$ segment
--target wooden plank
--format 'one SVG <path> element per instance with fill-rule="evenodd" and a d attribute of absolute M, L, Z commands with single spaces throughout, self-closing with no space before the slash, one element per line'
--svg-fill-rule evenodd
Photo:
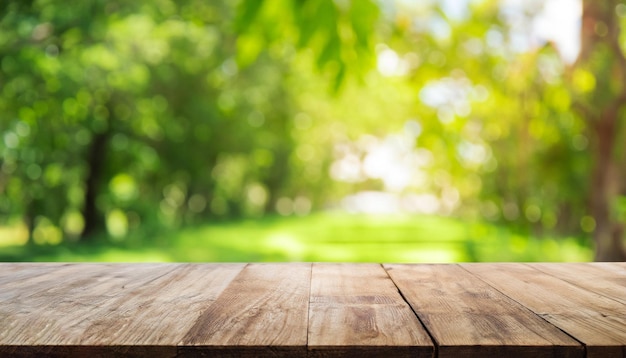
<path fill-rule="evenodd" d="M 183 339 L 178 352 L 182 355 L 215 354 L 223 356 L 306 356 L 307 332 L 311 270 L 311 264 L 250 264 L 240 273 L 209 308 L 204 311 Z"/>
<path fill-rule="evenodd" d="M 626 271 L 626 262 L 596 262 L 592 264 L 611 270 L 611 269 L 616 270 L 619 272 L 624 272 L 625 269 Z"/>
<path fill-rule="evenodd" d="M 42 295 L 50 294 L 60 287 L 65 280 L 71 280 L 75 283 L 80 280 L 79 284 L 85 284 L 93 281 L 92 277 L 97 277 L 99 271 L 105 270 L 105 267 L 114 267 L 110 265 L 103 266 L 97 265 L 90 265 L 80 266 L 73 264 L 43 263 L 12 264 L 2 263 L 0 267 L 2 274 L 0 274 L 0 304 L 4 301 L 18 301 Z"/>
<path fill-rule="evenodd" d="M 108 264 L 97 265 L 93 264 L 53 264 L 49 274 L 35 276 L 30 280 L 19 280 L 2 285 L 0 290 L 9 293 L 0 306 L 0 320 L 4 329 L 0 330 L 0 353 L 5 354 L 15 354 L 23 352 L 31 352 L 26 356 L 52 355 L 73 355 L 74 348 L 80 347 L 82 351 L 90 349 L 82 345 L 81 336 L 89 324 L 89 317 L 103 314 L 100 307 L 108 298 L 109 294 L 138 274 L 144 274 L 151 277 L 148 273 L 163 274 L 154 271 L 154 265 L 121 266 Z M 104 354 L 111 351 L 111 347 L 101 347 L 98 354 Z M 33 269 L 32 265 L 24 269 Z M 173 349 L 166 353 L 172 354 Z"/>
<path fill-rule="evenodd" d="M 4 358 L 38 358 L 42 357 L 51 358 L 57 358 L 75 357 L 79 358 L 86 357 L 92 358 L 129 357 L 173 358 L 177 356 L 177 352 L 176 347 L 162 346 L 112 346 L 108 345 L 98 346 L 76 345 L 66 345 L 52 346 L 48 345 L 40 346 L 36 345 L 18 346 L 4 346 L 0 345 L 0 356 Z"/>
<path fill-rule="evenodd" d="M 411 356 L 432 357 L 434 353 L 434 346 L 428 335 L 408 305 L 402 298 L 383 268 L 378 264 L 314 264 L 312 272 L 308 335 L 309 356 L 334 356 L 375 357 L 380 356 L 407 357 Z"/>
<path fill-rule="evenodd" d="M 185 333 L 195 324 L 201 313 L 210 306 L 243 268 L 244 264 L 186 264 L 180 265 L 166 275 L 157 278 L 148 284 L 128 292 L 124 292 L 107 302 L 107 306 L 103 308 L 107 311 L 106 316 L 93 319 L 91 324 L 83 334 L 81 340 L 84 345 L 135 345 L 176 346 L 183 338 Z"/>
<path fill-rule="evenodd" d="M 582 357 L 584 353 L 583 347 L 577 342 L 524 307 L 496 290 L 457 265 L 385 265 L 388 273 L 436 342 L 439 357 L 473 356 L 478 357 Z"/>
<path fill-rule="evenodd" d="M 43 285 L 44 289 L 27 294 L 23 291 L 11 301 L 5 301 L 0 309 L 0 320 L 7 329 L 0 331 L 0 352 L 11 353 L 28 351 L 35 355 L 106 355 L 130 354 L 160 356 L 171 356 L 176 354 L 177 346 L 184 334 L 195 322 L 200 313 L 210 305 L 218 295 L 243 267 L 243 264 L 201 265 L 146 264 L 121 265 L 93 264 L 76 264 L 68 266 L 74 270 L 74 275 L 67 275 L 67 270 L 56 270 Z"/>
<path fill-rule="evenodd" d="M 49 274 L 52 271 L 69 265 L 70 264 L 47 263 L 0 263 L 0 286 L 7 284 L 10 282 L 12 283 L 30 279 L 37 276 Z"/>
<path fill-rule="evenodd" d="M 373 356 L 432 355 L 433 347 L 421 325 L 388 276 L 388 272 L 436 341 L 436 352 L 441 356 L 579 356 L 584 353 L 580 344 L 553 326 L 548 321 L 586 344 L 590 357 L 626 357 L 625 263 L 553 264 L 385 265 L 386 271 L 377 264 L 171 264 L 0 264 L 0 356 L 103 356 L 134 355 L 164 357 L 179 355 L 262 356 L 319 356 L 334 355 Z"/>
<path fill-rule="evenodd" d="M 133 269 L 110 265 L 69 265 L 52 265 L 48 274 L 34 276 L 30 279 L 23 279 L 23 275 L 15 275 L 15 281 L 5 283 L 1 286 L 2 300 L 0 307 L 0 319 L 5 329 L 0 331 L 0 343 L 21 345 L 56 344 L 68 344 L 77 343 L 82 329 L 69 320 L 73 318 L 79 318 L 97 311 L 100 303 L 106 301 L 108 295 L 126 272 L 144 272 L 145 266 L 138 266 Z M 30 271 L 34 266 L 25 266 L 25 270 Z"/>
<path fill-rule="evenodd" d="M 526 264 L 464 264 L 464 268 L 480 277 L 508 296 L 526 306 L 545 319 L 585 344 L 588 357 L 626 357 L 626 305 L 597 293 L 578 286 L 542 272 Z"/>
<path fill-rule="evenodd" d="M 529 264 L 531 267 L 585 289 L 626 304 L 626 268 L 619 271 L 601 263 L 571 263 L 567 265 L 563 265 L 546 263 L 540 263 L 536 264 Z"/>

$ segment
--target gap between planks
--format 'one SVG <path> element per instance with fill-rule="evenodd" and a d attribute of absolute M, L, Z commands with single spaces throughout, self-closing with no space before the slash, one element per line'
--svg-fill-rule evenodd
<path fill-rule="evenodd" d="M 410 286 L 404 285 L 397 281 L 389 268 L 395 266 L 409 268 L 413 266 L 427 271 L 429 267 L 439 266 L 450 272 L 462 271 L 465 273 L 458 277 L 447 274 L 449 280 L 437 281 L 438 275 L 425 275 L 423 282 L 416 281 L 415 286 L 421 290 L 421 284 L 427 287 L 444 282 L 444 290 L 453 288 L 450 299 L 454 300 L 456 295 L 467 298 L 461 290 L 453 291 L 463 286 L 463 278 L 471 277 L 475 280 L 480 281 L 482 286 L 489 289 L 483 291 L 494 291 L 514 302 L 542 320 L 545 324 L 553 327 L 574 340 L 583 348 L 587 348 L 587 342 L 575 337 L 580 337 L 579 333 L 570 334 L 571 330 L 561 323 L 564 318 L 558 316 L 560 312 L 550 308 L 564 305 L 560 300 L 548 299 L 545 305 L 532 300 L 529 289 L 522 289 L 527 286 L 540 288 L 539 294 L 548 295 L 551 287 L 563 287 L 561 294 L 564 300 L 569 299 L 567 292 L 579 292 L 581 297 L 588 297 L 603 296 L 603 305 L 607 307 L 623 307 L 625 297 L 621 294 L 620 287 L 624 286 L 623 273 L 626 266 L 617 264 L 613 265 L 609 264 L 601 265 L 579 264 L 581 273 L 577 275 L 573 272 L 565 272 L 565 266 L 551 266 L 547 264 L 453 264 L 439 265 L 417 264 L 343 264 L 344 271 L 336 268 L 334 272 L 332 267 L 341 267 L 341 264 L 323 263 L 305 263 L 301 264 L 291 263 L 293 264 L 266 265 L 275 267 L 274 281 L 277 276 L 285 276 L 286 282 L 290 280 L 283 271 L 291 267 L 299 267 L 303 275 L 300 284 L 302 289 L 297 289 L 303 299 L 301 303 L 306 302 L 306 313 L 301 316 L 306 323 L 301 323 L 307 327 L 304 331 L 306 337 L 303 341 L 305 355 L 311 355 L 309 348 L 312 344 L 310 337 L 313 328 L 312 320 L 320 320 L 321 315 L 316 315 L 313 305 L 319 305 L 323 307 L 316 313 L 325 313 L 324 304 L 339 306 L 343 307 L 359 303 L 358 307 L 350 309 L 341 308 L 343 315 L 357 312 L 369 302 L 385 303 L 389 297 L 382 292 L 388 292 L 383 289 L 376 289 L 376 287 L 387 287 L 390 295 L 396 292 L 399 296 L 395 302 L 397 305 L 401 303 L 408 308 L 407 312 L 413 317 L 425 333 L 429 336 L 433 351 L 433 356 L 439 356 L 441 343 L 437 338 L 437 325 L 442 323 L 435 321 L 435 326 L 433 326 L 432 317 L 430 323 L 424 321 L 421 316 L 425 311 L 411 304 Z M 24 289 L 12 292 L 28 299 L 33 293 L 26 288 L 43 280 L 44 285 L 53 293 L 59 289 L 47 282 L 47 276 L 53 276 L 63 272 L 69 272 L 80 271 L 80 265 L 51 265 L 47 267 L 41 266 L 33 266 L 33 270 L 20 274 L 25 280 L 10 280 L 14 286 L 24 286 Z M 252 263 L 229 266 L 234 269 L 238 265 L 237 274 L 233 274 L 232 278 L 225 281 L 223 286 L 215 297 L 211 297 L 211 301 L 216 302 L 222 296 L 221 302 L 228 302 L 228 296 L 227 291 L 232 292 L 236 291 L 236 286 L 237 277 L 259 277 L 260 272 L 255 273 L 255 267 L 264 266 Z M 198 277 L 205 276 L 198 265 L 175 264 L 173 270 L 162 273 L 153 272 L 149 277 L 143 277 L 143 283 L 161 281 L 170 276 L 174 277 L 181 275 L 189 280 L 194 276 Z M 326 284 L 322 281 L 314 282 L 314 269 L 317 265 L 322 272 L 326 270 L 327 277 L 342 276 L 341 272 L 353 272 L 347 276 L 348 280 L 342 279 Z M 91 280 L 95 278 L 108 276 L 99 276 L 101 272 L 109 271 L 108 265 L 93 265 L 93 271 L 88 271 L 87 279 Z M 323 294 L 313 289 L 313 285 L 321 286 L 334 287 L 334 292 Z M 588 307 L 583 305 L 583 307 L 594 313 L 604 306 L 597 302 L 590 302 Z M 139 275 L 137 268 L 148 269 L 151 265 L 137 265 L 127 273 L 133 277 Z M 130 290 L 147 292 L 148 288 L 135 281 Z M 582 353 L 591 355 L 606 352 L 603 346 L 592 347 L 596 351 Z M 102 291 L 106 286 L 88 286 L 90 292 Z M 179 354 L 194 353 L 179 346 L 175 348 Z M 5 272 L 0 272 L 0 284 L 4 278 L 9 279 L 9 269 Z M 110 286 L 118 280 L 117 276 L 112 276 L 107 279 L 112 283 L 106 285 Z M 582 323 L 597 324 L 603 320 L 600 318 L 595 320 L 582 322 Z M 68 288 L 73 289 L 77 286 L 83 286 L 79 282 L 75 282 Z M 353 279 L 359 279 L 362 287 L 349 281 Z M 183 283 L 174 280 L 167 285 L 175 285 L 179 286 Z M 470 290 L 480 294 L 480 289 L 470 286 Z M 11 292 L 5 292 L 5 299 L 10 300 Z M 393 332 L 393 329 L 381 329 L 381 332 Z M 159 326 L 164 326 L 165 321 L 159 320 Z M 211 267 L 211 271 L 219 269 L 217 265 Z M 87 292 L 78 292 L 81 297 L 85 296 Z M 622 313 L 623 309 L 617 309 L 612 312 Z M 347 351 L 356 347 L 344 346 Z M 441 314 L 437 309 L 432 315 Z M 529 277 L 528 282 L 524 281 L 523 277 Z M 585 273 L 585 267 L 589 267 L 589 272 Z M 511 280 L 519 282 L 517 287 Z M 190 271 L 195 271 L 193 275 L 189 277 Z M 346 291 L 342 293 L 340 289 L 345 287 Z M 115 343 L 114 344 L 108 348 L 115 349 Z M 122 270 L 121 266 L 113 271 Z M 198 330 L 197 334 L 206 333 Z M 158 339 L 151 343 L 158 344 Z M 209 314 L 212 309 L 209 304 Z M 372 312 L 377 313 L 377 307 Z M 443 349 L 450 349 L 444 345 Z M 489 296 L 490 292 L 483 293 Z M 91 335 L 90 339 L 97 338 Z M 622 340 L 621 347 L 625 346 Z M 610 289 L 605 291 L 605 286 Z M 602 277 L 594 277 L 598 274 Z M 44 288 L 38 285 L 38 289 Z M 271 306 L 273 300 L 269 300 Z M 241 349 L 241 346 L 233 348 Z M 227 267 L 230 265 L 218 266 Z M 607 274 L 602 276 L 602 272 Z M 426 309 L 426 314 L 430 313 Z M 118 344 L 123 342 L 118 340 Z M 367 279 L 369 277 L 375 280 Z"/>
<path fill-rule="evenodd" d="M 544 270 L 566 267 L 563 265 L 506 263 L 508 264 L 463 264 L 464 268 L 478 276 L 500 291 L 528 308 L 542 318 L 583 344 L 587 357 L 626 357 L 626 306 L 620 301 L 596 291 L 599 282 L 605 281 L 605 277 L 613 272 L 618 281 L 609 283 L 614 290 L 615 285 L 624 286 L 624 275 L 626 266 L 593 263 L 567 264 L 568 268 L 573 269 L 577 266 L 584 268 L 582 275 L 593 267 L 598 268 L 609 265 L 593 280 L 581 285 L 583 279 L 575 275 L 576 284 L 572 283 L 572 276 L 568 279 L 564 276 L 571 276 L 571 272 L 549 274 L 537 268 L 543 265 Z"/>
<path fill-rule="evenodd" d="M 397 284 L 391 277 L 388 271 L 385 267 L 383 263 L 379 265 L 383 268 L 389 279 L 394 285 L 399 294 L 404 301 L 406 305 L 408 305 L 416 318 L 420 324 L 424 329 L 428 335 L 433 344 L 433 357 L 439 357 L 439 344 L 437 340 L 433 335 L 421 318 L 420 318 L 415 309 L 409 302 L 404 294 Z"/>
<path fill-rule="evenodd" d="M 406 301 L 402 298 L 395 285 L 381 264 L 364 264 L 314 263 L 311 279 L 310 313 L 308 351 L 312 356 L 343 355 L 347 354 L 358 356 L 383 354 L 395 356 L 433 356 L 434 345 L 427 332 Z"/>
<path fill-rule="evenodd" d="M 483 282 L 490 287 L 503 295 L 516 302 L 534 315 L 548 324 L 553 326 L 571 338 L 575 341 L 579 343 L 584 350 L 583 357 L 587 357 L 587 348 L 584 342 L 580 340 L 560 327 L 554 324 L 533 310 L 528 307 L 522 302 L 507 294 L 481 277 L 477 275 L 469 270 L 462 264 L 456 264 L 471 275 L 475 277 L 479 280 Z"/>
<path fill-rule="evenodd" d="M 582 345 L 552 325 L 546 322 L 525 306 L 514 301 L 456 264 L 385 264 L 388 273 L 422 322 L 437 344 L 439 357 L 474 356 L 497 357 L 505 355 L 510 356 L 533 356 L 552 357 L 553 355 L 579 357 L 584 354 Z"/>

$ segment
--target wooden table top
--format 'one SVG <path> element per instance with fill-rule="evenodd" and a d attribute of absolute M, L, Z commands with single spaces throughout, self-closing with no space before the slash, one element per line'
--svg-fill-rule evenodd
<path fill-rule="evenodd" d="M 127 355 L 160 357 L 213 355 L 222 356 L 334 356 L 503 357 L 626 357 L 626 263 L 502 264 L 371 264 L 310 263 L 228 264 L 104 264 L 0 263 L 0 356 L 110 356 Z"/>

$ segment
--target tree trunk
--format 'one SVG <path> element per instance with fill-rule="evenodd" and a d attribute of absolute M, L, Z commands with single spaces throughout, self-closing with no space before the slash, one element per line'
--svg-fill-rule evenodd
<path fill-rule="evenodd" d="M 595 135 L 594 156 L 594 167 L 592 172 L 591 211 L 596 223 L 596 228 L 594 232 L 595 250 L 595 261 L 626 261 L 626 254 L 622 243 L 623 233 L 623 223 L 619 222 L 612 211 L 614 201 L 620 193 L 619 186 L 620 178 L 619 169 L 615 162 L 614 149 L 616 144 L 615 127 L 617 120 L 617 113 L 611 110 L 604 113 L 592 123 L 592 130 Z"/>
<path fill-rule="evenodd" d="M 108 131 L 101 133 L 95 134 L 90 146 L 87 159 L 88 172 L 85 184 L 84 206 L 83 209 L 84 227 L 81 236 L 81 240 L 88 240 L 93 238 L 94 234 L 104 231 L 104 219 L 97 209 L 97 197 L 99 193 L 105 164 L 106 164 L 106 153 L 108 141 L 110 134 Z"/>
<path fill-rule="evenodd" d="M 606 1 L 584 0 L 581 35 L 581 52 L 575 66 L 581 69 L 589 71 L 596 76 L 596 84 L 594 90 L 589 94 L 578 99 L 578 104 L 587 123 L 592 146 L 593 169 L 591 174 L 590 209 L 596 225 L 594 233 L 595 261 L 626 261 L 626 251 L 624 247 L 624 228 L 614 211 L 614 202 L 623 191 L 624 173 L 619 164 L 619 151 L 624 151 L 616 134 L 620 127 L 620 115 L 626 96 L 626 60 L 619 44 L 620 27 L 616 12 L 617 0 Z"/>

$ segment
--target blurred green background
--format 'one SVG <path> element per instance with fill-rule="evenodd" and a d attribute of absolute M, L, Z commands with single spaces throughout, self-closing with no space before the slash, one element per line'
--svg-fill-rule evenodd
<path fill-rule="evenodd" d="M 623 231 L 626 220 L 626 29 L 626 5 L 620 1 L 559 0 L 543 1 L 448 0 L 434 1 L 382 0 L 293 0 L 253 1 L 161 0 L 115 1 L 6 0 L 0 3 L 0 261 L 340 261 L 401 262 L 626 260 Z"/>

